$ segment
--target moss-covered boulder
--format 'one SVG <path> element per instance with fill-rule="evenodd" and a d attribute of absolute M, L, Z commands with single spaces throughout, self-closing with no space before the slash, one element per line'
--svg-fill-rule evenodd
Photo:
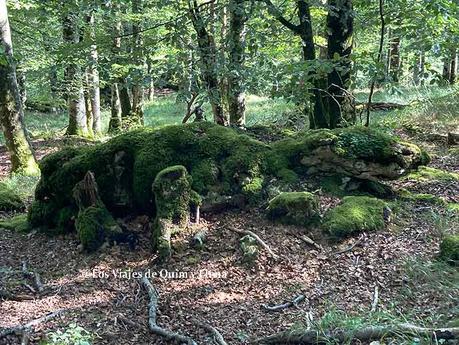
<path fill-rule="evenodd" d="M 455 234 L 457 235 L 449 235 L 445 237 L 442 241 L 440 245 L 440 259 L 454 265 L 458 265 L 459 263 L 459 235 Z"/>
<path fill-rule="evenodd" d="M 283 192 L 270 201 L 268 207 L 268 215 L 273 220 L 285 224 L 289 224 L 305 226 L 317 220 L 319 215 L 319 200 L 317 196 L 308 192 Z"/>
<path fill-rule="evenodd" d="M 105 207 L 101 206 L 90 206 L 80 211 L 76 220 L 75 225 L 80 242 L 87 251 L 93 251 L 97 249 L 108 239 L 122 232 L 122 230 L 115 220 Z"/>
<path fill-rule="evenodd" d="M 417 170 L 412 172 L 406 176 L 406 179 L 415 180 L 421 182 L 438 181 L 455 182 L 459 182 L 459 174 L 425 166 L 420 166 Z"/>
<path fill-rule="evenodd" d="M 27 220 L 27 215 L 25 214 L 20 214 L 9 218 L 0 220 L 0 229 L 5 229 L 20 232 L 26 232 L 29 230 L 29 226 Z"/>
<path fill-rule="evenodd" d="M 153 248 L 158 251 L 160 258 L 167 258 L 171 253 L 171 235 L 175 232 L 177 232 L 186 227 L 189 221 L 191 209 L 200 205 L 201 199 L 199 195 L 191 189 L 192 180 L 185 167 L 180 165 L 169 167 L 159 172 L 152 185 L 152 189 L 155 196 L 156 212 L 156 217 L 153 223 L 152 230 L 152 236 Z"/>
<path fill-rule="evenodd" d="M 363 196 L 349 196 L 344 198 L 339 205 L 329 210 L 325 213 L 322 225 L 323 230 L 334 237 L 343 237 L 366 231 L 374 231 L 384 229 L 387 215 L 390 211 L 387 205 L 384 201 L 375 198 Z"/>
<path fill-rule="evenodd" d="M 20 195 L 6 184 L 0 181 L 0 211 L 15 211 L 24 209 L 25 205 Z"/>
<path fill-rule="evenodd" d="M 94 173 L 99 189 L 100 198 L 109 211 L 116 215 L 140 212 L 156 216 L 155 196 L 151 186 L 158 173 L 165 168 L 176 165 L 183 165 L 193 176 L 192 187 L 202 195 L 210 192 L 222 195 L 240 194 L 253 201 L 259 200 L 265 186 L 272 176 L 292 181 L 299 177 L 315 173 L 336 172 L 365 179 L 396 178 L 421 164 L 425 164 L 421 150 L 415 146 L 399 142 L 393 138 L 370 129 L 360 127 L 331 130 L 306 131 L 269 145 L 256 140 L 239 130 L 203 122 L 186 125 L 171 126 L 158 129 L 144 129 L 122 134 L 105 143 L 89 147 L 65 148 L 44 158 L 40 163 L 42 174 L 35 193 L 35 201 L 29 212 L 29 220 L 34 227 L 57 228 L 60 219 L 71 219 L 76 217 L 78 210 L 72 195 L 74 186 L 90 171 Z M 57 216 L 63 208 L 67 210 L 61 217 Z"/>

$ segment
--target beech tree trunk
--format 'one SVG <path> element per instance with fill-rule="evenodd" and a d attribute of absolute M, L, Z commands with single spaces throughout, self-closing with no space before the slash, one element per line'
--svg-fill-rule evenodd
<path fill-rule="evenodd" d="M 132 119 L 131 125 L 142 125 L 144 121 L 143 118 L 144 91 L 143 82 L 143 73 L 145 64 L 143 50 L 143 45 L 141 33 L 141 23 L 137 19 L 132 26 L 133 38 L 133 51 L 132 49 L 133 59 L 136 67 L 132 76 L 133 81 L 132 90 L 132 107 L 130 115 Z M 142 13 L 142 0 L 132 0 L 132 12 L 138 15 Z"/>
<path fill-rule="evenodd" d="M 399 77 L 401 64 L 400 55 L 400 41 L 401 43 L 400 37 L 396 36 L 394 36 L 393 38 L 392 36 L 390 43 L 389 66 L 390 71 L 389 72 L 393 82 L 399 82 Z"/>
<path fill-rule="evenodd" d="M 246 30 L 245 25 L 247 18 L 244 5 L 245 0 L 230 0 L 229 4 L 230 14 L 229 41 L 230 74 L 228 81 L 229 88 L 228 92 L 230 124 L 238 126 L 245 126 L 245 112 L 246 108 L 245 99 L 244 72 L 245 50 L 245 40 Z"/>
<path fill-rule="evenodd" d="M 329 128 L 335 128 L 342 125 L 343 120 L 349 123 L 355 123 L 355 107 L 351 104 L 352 100 L 349 96 L 347 92 L 350 83 L 351 71 L 351 63 L 350 56 L 352 52 L 353 22 L 353 8 L 351 0 L 329 0 L 329 10 L 327 18 L 328 46 L 328 59 L 337 64 L 328 76 L 328 91 L 331 96 L 328 96 L 329 110 Z"/>
<path fill-rule="evenodd" d="M 119 89 L 118 85 L 119 78 L 113 78 L 110 85 L 111 93 L 111 114 L 109 124 L 108 132 L 111 133 L 119 131 L 121 129 L 122 121 L 122 112 Z M 121 45 L 121 22 L 116 21 L 112 29 L 113 33 L 112 54 L 114 56 L 114 60 L 117 61 L 119 56 Z M 115 17 L 118 15 L 116 4 L 112 4 L 112 12 Z"/>
<path fill-rule="evenodd" d="M 211 105 L 215 123 L 226 126 L 228 124 L 228 120 L 224 112 L 220 87 L 217 74 L 217 63 L 216 59 L 217 55 L 217 51 L 214 38 L 208 31 L 199 9 L 199 6 L 196 0 L 188 0 L 189 11 L 193 26 L 197 34 L 199 51 L 201 58 L 201 62 L 202 78 L 207 88 L 209 99 Z"/>
<path fill-rule="evenodd" d="M 10 28 L 9 24 L 6 4 L 6 0 L 0 0 L 0 46 L 2 49 L 0 51 L 0 122 L 4 135 L 7 148 L 10 154 L 12 167 L 11 172 L 29 175 L 40 173 L 27 134 L 25 130 L 23 108 L 21 101 L 16 75 L 16 69 L 13 57 L 13 52 Z"/>
<path fill-rule="evenodd" d="M 457 51 L 454 49 L 452 53 L 452 57 L 451 61 L 450 70 L 449 82 L 451 85 L 455 84 L 456 79 L 457 67 Z"/>
<path fill-rule="evenodd" d="M 94 11 L 90 11 L 92 12 L 87 16 L 87 22 L 89 26 L 89 33 L 88 37 L 91 42 L 89 62 L 89 66 L 87 71 L 88 83 L 88 88 L 90 104 L 92 116 L 92 123 L 88 123 L 88 126 L 91 128 L 94 135 L 97 136 L 101 135 L 101 121 L 100 98 L 100 83 L 98 67 L 98 55 L 97 46 L 95 40 L 95 35 L 94 28 L 95 22 Z"/>
<path fill-rule="evenodd" d="M 66 133 L 68 135 L 88 136 L 88 131 L 85 104 L 82 73 L 81 69 L 75 61 L 69 61 L 65 69 L 66 84 L 67 92 L 68 111 L 69 121 Z M 63 36 L 64 42 L 68 44 L 71 48 L 80 41 L 80 34 L 78 28 L 78 20 L 77 9 L 66 9 L 63 19 Z M 74 59 L 71 55 L 70 60 Z"/>

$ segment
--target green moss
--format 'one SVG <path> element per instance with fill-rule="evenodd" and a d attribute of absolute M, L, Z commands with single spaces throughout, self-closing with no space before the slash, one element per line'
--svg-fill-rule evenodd
<path fill-rule="evenodd" d="M 406 176 L 406 179 L 414 180 L 422 182 L 433 181 L 459 181 L 459 174 L 446 171 L 430 167 L 420 166 L 417 171 L 412 172 Z"/>
<path fill-rule="evenodd" d="M 405 189 L 401 189 L 398 193 L 400 197 L 404 199 L 409 201 L 426 203 L 436 205 L 442 206 L 446 206 L 447 202 L 442 198 L 431 194 L 423 193 L 413 193 Z"/>
<path fill-rule="evenodd" d="M 91 206 L 79 212 L 78 216 L 75 223 L 76 228 L 79 240 L 85 249 L 89 251 L 93 251 L 97 249 L 102 245 L 106 238 L 112 234 L 121 232 L 121 231 L 118 225 L 106 208 L 95 206 Z"/>
<path fill-rule="evenodd" d="M 293 184 L 297 182 L 298 182 L 299 178 L 298 174 L 293 171 L 293 170 L 285 168 L 283 168 L 278 171 L 277 176 L 283 183 L 288 184 Z"/>
<path fill-rule="evenodd" d="M 197 163 L 192 169 L 191 174 L 193 183 L 192 184 L 193 189 L 202 195 L 206 195 L 209 191 L 210 186 L 216 186 L 218 183 L 220 172 L 217 163 L 212 160 L 208 159 Z"/>
<path fill-rule="evenodd" d="M 448 154 L 453 156 L 455 157 L 459 157 L 459 148 L 451 148 L 448 150 Z"/>
<path fill-rule="evenodd" d="M 449 235 L 444 238 L 440 245 L 440 259 L 454 265 L 458 265 L 459 263 L 459 235 Z"/>
<path fill-rule="evenodd" d="M 0 181 L 0 210 L 5 211 L 15 211 L 24 209 L 25 205 L 19 194 L 14 190 L 4 183 Z"/>
<path fill-rule="evenodd" d="M 322 224 L 322 228 L 331 235 L 335 237 L 342 237 L 365 231 L 372 231 L 381 230 L 385 228 L 384 213 L 384 208 L 387 207 L 386 203 L 381 200 L 375 198 L 363 196 L 349 196 L 344 198 L 340 204 L 326 212 Z"/>
<path fill-rule="evenodd" d="M 246 197 L 248 201 L 253 203 L 261 199 L 261 193 L 263 189 L 263 182 L 264 182 L 263 178 L 259 177 L 255 177 L 251 179 L 250 178 L 246 178 L 248 179 L 242 183 L 242 191 L 243 193 Z"/>
<path fill-rule="evenodd" d="M 451 213 L 458 214 L 459 214 L 459 203 L 449 203 L 447 206 L 447 210 L 451 212 Z"/>
<path fill-rule="evenodd" d="M 311 193 L 307 192 L 285 192 L 280 194 L 269 202 L 268 210 L 268 214 L 270 218 L 281 223 L 305 226 L 316 220 L 319 212 L 319 204 L 318 197 Z"/>
<path fill-rule="evenodd" d="M 21 214 L 10 218 L 0 220 L 0 228 L 3 228 L 9 230 L 21 232 L 27 232 L 29 229 L 29 227 L 27 219 L 27 214 Z"/>
<path fill-rule="evenodd" d="M 252 236 L 248 235 L 246 235 L 240 239 L 240 244 L 243 255 L 243 261 L 248 264 L 253 264 L 256 259 L 257 259 L 258 255 L 258 250 L 257 241 Z"/>

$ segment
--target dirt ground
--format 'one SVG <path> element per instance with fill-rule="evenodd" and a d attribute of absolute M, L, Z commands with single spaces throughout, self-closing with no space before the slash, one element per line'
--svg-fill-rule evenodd
<path fill-rule="evenodd" d="M 168 264 L 158 264 L 150 249 L 150 240 L 142 225 L 144 219 L 126 220 L 128 227 L 139 235 L 140 241 L 134 251 L 123 245 L 107 247 L 92 255 L 81 253 L 75 235 L 51 238 L 36 232 L 26 234 L 0 230 L 0 286 L 24 300 L 0 300 L 0 328 L 16 326 L 61 309 L 62 315 L 36 327 L 30 342 L 36 345 L 48 332 L 66 328 L 71 322 L 82 326 L 94 335 L 94 344 L 169 344 L 148 331 L 148 298 L 138 279 L 132 277 L 136 271 L 156 275 L 151 280 L 160 294 L 158 323 L 161 327 L 191 336 L 200 344 L 213 344 L 208 335 L 194 324 L 196 320 L 204 321 L 218 328 L 229 344 L 246 344 L 250 338 L 268 335 L 295 325 L 317 321 L 326 313 L 336 309 L 350 316 L 368 313 L 374 301 L 376 286 L 378 291 L 377 310 L 413 316 L 420 320 L 431 319 L 441 315 L 445 320 L 457 316 L 459 288 L 457 284 L 448 294 L 426 285 L 408 273 L 407 261 L 434 262 L 439 248 L 438 226 L 427 217 L 428 212 L 441 216 L 444 211 L 436 206 L 419 203 L 405 205 L 385 231 L 365 234 L 337 243 L 322 237 L 318 231 L 274 224 L 266 219 L 263 209 L 257 208 L 214 215 L 204 214 L 201 226 L 209 229 L 209 235 L 204 250 L 194 249 L 188 245 L 189 233 L 174 239 L 174 252 Z M 262 250 L 253 268 L 242 262 L 238 234 L 230 230 L 230 226 L 255 231 L 281 258 L 275 260 Z M 427 184 L 423 187 L 412 181 L 397 181 L 393 185 L 445 197 L 451 202 L 459 202 L 459 185 Z M 428 149 L 437 153 L 431 165 L 450 171 L 459 172 L 459 158 L 445 155 L 445 147 L 430 145 Z M 32 285 L 21 273 L 21 264 L 26 261 L 30 269 L 40 273 L 45 286 L 43 293 L 33 292 L 25 284 Z M 268 312 L 262 306 L 266 304 L 278 304 L 290 300 L 302 293 L 306 299 L 298 305 L 279 312 Z M 322 248 L 307 245 L 294 234 L 305 234 L 314 239 Z M 55 144 L 37 144 L 39 156 L 54 149 Z M 322 194 L 321 205 L 323 211 L 337 201 Z M 9 336 L 0 340 L 0 344 L 20 344 L 20 337 Z M 8 167 L 3 148 L 0 153 L 2 171 Z"/>

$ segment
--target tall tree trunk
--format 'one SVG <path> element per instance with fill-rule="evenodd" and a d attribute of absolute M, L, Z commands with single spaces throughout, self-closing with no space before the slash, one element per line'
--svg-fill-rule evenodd
<path fill-rule="evenodd" d="M 401 41 L 399 36 L 393 36 L 391 39 L 389 61 L 390 74 L 392 81 L 398 83 L 400 78 L 400 69 L 401 65 L 400 52 L 400 43 Z"/>
<path fill-rule="evenodd" d="M 450 70 L 449 82 L 451 85 L 455 84 L 456 80 L 457 64 L 457 52 L 455 48 L 452 52 L 452 57 L 451 61 Z"/>
<path fill-rule="evenodd" d="M 413 66 L 413 84 L 416 86 L 418 86 L 420 82 L 420 68 L 421 56 L 420 52 L 416 52 L 418 53 L 415 53 L 415 60 Z"/>
<path fill-rule="evenodd" d="M 325 92 L 327 88 L 327 80 L 319 77 L 316 75 L 312 75 L 312 82 L 313 86 L 312 93 L 313 108 L 312 111 L 308 109 L 309 117 L 309 124 L 311 129 L 320 128 L 329 128 L 328 110 L 325 101 Z M 295 28 L 301 38 L 303 50 L 303 59 L 306 61 L 314 61 L 316 57 L 312 24 L 312 20 L 311 16 L 309 3 L 304 0 L 298 2 L 298 13 L 300 21 L 300 26 Z"/>
<path fill-rule="evenodd" d="M 193 26 L 197 34 L 199 50 L 201 58 L 202 77 L 206 85 L 215 123 L 226 126 L 228 124 L 228 120 L 224 113 L 224 109 L 222 105 L 222 100 L 219 82 L 217 74 L 216 58 L 217 54 L 214 38 L 208 31 L 206 27 L 200 11 L 199 6 L 196 0 L 188 0 L 190 15 Z"/>
<path fill-rule="evenodd" d="M 69 122 L 66 133 L 68 135 L 88 136 L 88 131 L 84 95 L 82 75 L 81 69 L 75 61 L 69 61 L 65 69 Z M 78 17 L 76 8 L 75 10 L 65 9 L 66 12 L 63 18 L 63 36 L 64 42 L 68 44 L 71 48 L 80 41 L 80 34 L 78 28 Z"/>
<path fill-rule="evenodd" d="M 11 172 L 29 175 L 40 173 L 27 134 L 25 130 L 23 108 L 20 97 L 18 84 L 16 77 L 16 69 L 13 57 L 13 53 L 11 35 L 6 4 L 6 0 L 0 0 L 0 45 L 2 52 L 0 55 L 0 61 L 3 60 L 0 64 L 0 122 L 4 134 L 6 145 L 11 157 Z"/>
<path fill-rule="evenodd" d="M 122 110 L 121 106 L 120 95 L 118 85 L 119 78 L 114 77 L 116 78 L 112 78 L 110 87 L 111 91 L 111 114 L 109 122 L 108 132 L 112 133 L 116 132 L 120 130 L 122 125 Z M 114 24 L 112 29 L 113 35 L 112 48 L 112 52 L 113 58 L 115 62 L 119 60 L 119 57 L 121 45 L 121 30 L 122 26 L 120 21 L 116 20 Z M 116 4 L 113 4 L 111 9 L 112 13 L 115 18 L 118 16 L 118 9 Z"/>
<path fill-rule="evenodd" d="M 100 81 L 98 67 L 98 53 L 97 46 L 95 40 L 95 20 L 94 11 L 90 11 L 92 12 L 87 16 L 87 23 L 89 27 L 88 29 L 89 33 L 88 37 L 91 41 L 89 61 L 89 66 L 87 72 L 89 97 L 92 116 L 92 123 L 87 124 L 92 130 L 93 134 L 96 136 L 101 136 L 101 126 L 100 93 Z"/>
<path fill-rule="evenodd" d="M 425 70 L 425 52 L 423 51 L 421 51 L 420 58 L 420 68 L 419 66 L 421 78 L 420 84 L 423 85 L 424 85 L 424 80 L 425 80 L 424 76 Z"/>
<path fill-rule="evenodd" d="M 147 71 L 149 83 L 148 81 L 147 98 L 147 100 L 150 102 L 154 100 L 154 96 L 155 92 L 154 87 L 154 83 L 153 72 L 152 63 L 151 59 L 148 59 L 147 64 Z"/>
<path fill-rule="evenodd" d="M 329 12 L 327 18 L 328 44 L 328 59 L 335 62 L 336 65 L 328 77 L 328 91 L 330 95 L 328 99 L 329 106 L 330 128 L 335 128 L 341 125 L 343 118 L 346 122 L 355 123 L 355 107 L 350 103 L 352 101 L 347 92 L 350 83 L 351 71 L 351 62 L 350 57 L 352 50 L 353 24 L 353 8 L 351 0 L 329 0 Z"/>
<path fill-rule="evenodd" d="M 130 115 L 132 119 L 131 124 L 136 125 L 143 125 L 143 117 L 144 91 L 143 84 L 144 70 L 145 60 L 144 62 L 143 45 L 141 31 L 141 23 L 137 19 L 132 26 L 133 36 L 133 50 L 132 48 L 133 59 L 136 66 L 133 76 L 132 95 L 132 107 Z M 133 14 L 138 15 L 142 12 L 142 0 L 132 0 L 132 10 Z"/>
<path fill-rule="evenodd" d="M 245 38 L 246 32 L 245 25 L 247 18 L 244 6 L 245 0 L 230 0 L 229 5 L 230 12 L 229 43 L 229 53 L 230 63 L 228 84 L 229 86 L 228 92 L 230 124 L 238 126 L 245 126 L 245 111 L 246 107 L 245 102 L 244 70 L 245 52 Z"/>

